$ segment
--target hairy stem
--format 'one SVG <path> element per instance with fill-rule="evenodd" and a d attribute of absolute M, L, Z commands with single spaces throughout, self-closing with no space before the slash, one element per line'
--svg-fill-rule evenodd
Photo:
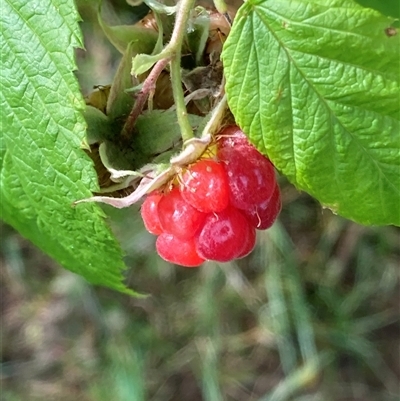
<path fill-rule="evenodd" d="M 145 104 L 150 94 L 155 91 L 156 86 L 156 82 L 159 76 L 170 60 L 166 58 L 158 61 L 155 65 L 150 73 L 143 83 L 142 88 L 137 95 L 136 101 L 123 127 L 121 134 L 123 139 L 127 139 L 129 138 L 137 119 L 142 111 Z"/>
<path fill-rule="evenodd" d="M 173 91 L 173 95 L 176 108 L 177 118 L 180 128 L 183 141 L 184 142 L 190 139 L 194 136 L 192 128 L 188 119 L 187 113 L 182 86 L 181 75 L 180 56 L 180 52 L 177 52 L 175 57 L 171 61 L 170 66 L 171 64 L 171 82 Z"/>
<path fill-rule="evenodd" d="M 188 119 L 183 90 L 182 86 L 181 67 L 181 52 L 182 44 L 190 13 L 196 0 L 181 0 L 178 6 L 176 21 L 170 43 L 174 48 L 174 53 L 170 63 L 171 81 L 174 100 L 176 107 L 178 123 L 180 127 L 183 141 L 184 142 L 194 137 L 193 131 Z"/>
<path fill-rule="evenodd" d="M 227 108 L 228 108 L 226 95 L 224 95 L 214 109 L 210 118 L 203 130 L 202 134 L 202 138 L 207 136 L 209 135 L 213 135 L 220 130 L 222 120 L 225 115 Z"/>
<path fill-rule="evenodd" d="M 123 139 L 129 139 L 137 119 L 142 111 L 145 104 L 149 96 L 155 89 L 156 82 L 159 76 L 168 63 L 171 62 L 171 78 L 173 94 L 177 112 L 178 123 L 181 129 L 183 142 L 193 137 L 193 131 L 188 120 L 181 80 L 181 71 L 180 67 L 181 51 L 182 44 L 191 10 L 194 6 L 195 0 L 179 0 L 175 23 L 170 42 L 161 52 L 162 58 L 155 64 L 150 73 L 143 83 L 142 88 L 138 94 L 135 104 L 125 123 L 121 134 Z"/>

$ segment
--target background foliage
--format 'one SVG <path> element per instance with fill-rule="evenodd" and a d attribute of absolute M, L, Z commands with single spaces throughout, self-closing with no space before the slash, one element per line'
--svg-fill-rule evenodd
<path fill-rule="evenodd" d="M 8 227 L 2 226 L 1 258 L 2 298 L 1 352 L 2 396 L 11 401 L 33 400 L 85 401 L 206 400 L 392 401 L 399 398 L 398 384 L 400 373 L 398 350 L 400 333 L 399 316 L 399 266 L 400 261 L 399 232 L 397 228 L 365 228 L 321 210 L 318 204 L 308 196 L 298 192 L 286 182 L 282 182 L 284 207 L 279 223 L 258 238 L 258 247 L 252 256 L 242 261 L 219 265 L 207 264 L 198 270 L 183 269 L 164 262 L 154 253 L 154 237 L 145 232 L 135 207 L 125 211 L 111 209 L 113 226 L 127 254 L 127 264 L 131 267 L 128 283 L 152 295 L 146 299 L 133 299 L 109 290 L 88 285 L 83 279 L 62 269 Z"/>

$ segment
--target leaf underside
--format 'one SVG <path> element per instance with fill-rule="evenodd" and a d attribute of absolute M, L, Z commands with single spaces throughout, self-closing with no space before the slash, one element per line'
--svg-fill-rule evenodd
<path fill-rule="evenodd" d="M 400 224 L 400 114 L 399 107 L 400 35 L 389 37 L 385 32 L 391 21 L 373 10 L 362 7 L 350 0 L 278 1 L 248 0 L 238 12 L 231 32 L 224 46 L 223 56 L 228 102 L 237 122 L 261 152 L 269 156 L 277 168 L 300 189 L 309 193 L 334 212 L 363 224 Z"/>
<path fill-rule="evenodd" d="M 76 69 L 74 58 L 74 47 L 82 47 L 81 35 L 78 25 L 78 17 L 72 0 L 4 0 L 0 17 L 3 62 L 0 86 L 1 106 L 3 115 L 2 142 L 2 162 L 0 187 L 2 202 L 1 217 L 56 260 L 66 268 L 81 275 L 92 283 L 107 286 L 123 292 L 134 294 L 123 285 L 121 272 L 125 267 L 122 258 L 122 252 L 105 222 L 103 212 L 96 205 L 81 205 L 75 208 L 71 206 L 74 201 L 91 196 L 91 192 L 98 190 L 96 174 L 90 160 L 81 148 L 85 140 L 85 124 L 82 114 L 84 107 L 77 82 L 72 71 Z"/>

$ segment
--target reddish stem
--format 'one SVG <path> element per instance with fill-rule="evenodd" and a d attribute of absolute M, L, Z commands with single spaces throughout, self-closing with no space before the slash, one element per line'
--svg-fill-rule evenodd
<path fill-rule="evenodd" d="M 137 119 L 141 113 L 149 96 L 151 92 L 155 91 L 156 86 L 156 82 L 159 76 L 170 60 L 169 58 L 163 58 L 156 63 L 152 69 L 150 73 L 143 83 L 142 88 L 137 95 L 136 101 L 123 127 L 121 134 L 123 139 L 129 139 Z"/>

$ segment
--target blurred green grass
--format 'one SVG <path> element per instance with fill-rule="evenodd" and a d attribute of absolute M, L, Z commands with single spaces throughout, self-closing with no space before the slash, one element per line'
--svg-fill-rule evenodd
<path fill-rule="evenodd" d="M 180 401 L 184 400 L 225 401 L 393 401 L 399 399 L 400 356 L 399 293 L 400 232 L 396 227 L 363 227 L 334 215 L 305 194 L 300 194 L 281 177 L 281 184 L 284 207 L 278 222 L 269 231 L 259 233 L 257 249 L 245 259 L 225 264 L 207 263 L 199 269 L 185 269 L 168 264 L 156 256 L 153 237 L 145 231 L 136 206 L 123 211 L 105 207 L 110 222 L 126 253 L 128 284 L 138 291 L 150 294 L 147 299 L 133 299 L 106 289 L 91 286 L 79 277 L 62 269 L 7 226 L 1 225 L 0 263 L 1 285 L 1 401 L 43 400 L 70 401 Z M 109 46 L 93 19 L 82 25 L 87 52 L 78 51 L 79 79 L 85 95 L 94 85 L 110 83 L 120 56 Z M 93 18 L 92 9 L 81 6 L 81 13 L 85 19 Z"/>
<path fill-rule="evenodd" d="M 115 232 L 127 253 L 126 260 L 129 267 L 127 280 L 135 289 L 151 294 L 147 299 L 133 299 L 102 288 L 94 288 L 77 276 L 63 270 L 8 227 L 2 225 L 2 303 L 1 350 L 2 400 L 86 400 L 95 401 L 194 400 L 217 401 L 221 400 L 260 401 L 296 400 L 357 401 L 397 400 L 399 377 L 399 230 L 393 227 L 375 228 L 362 227 L 322 210 L 308 195 L 298 193 L 289 183 L 282 182 L 284 208 L 280 219 L 270 230 L 260 233 L 255 252 L 243 260 L 224 264 L 208 263 L 199 269 L 183 269 L 164 262 L 154 252 L 154 237 L 145 232 L 136 207 L 126 210 L 107 209 Z"/>

